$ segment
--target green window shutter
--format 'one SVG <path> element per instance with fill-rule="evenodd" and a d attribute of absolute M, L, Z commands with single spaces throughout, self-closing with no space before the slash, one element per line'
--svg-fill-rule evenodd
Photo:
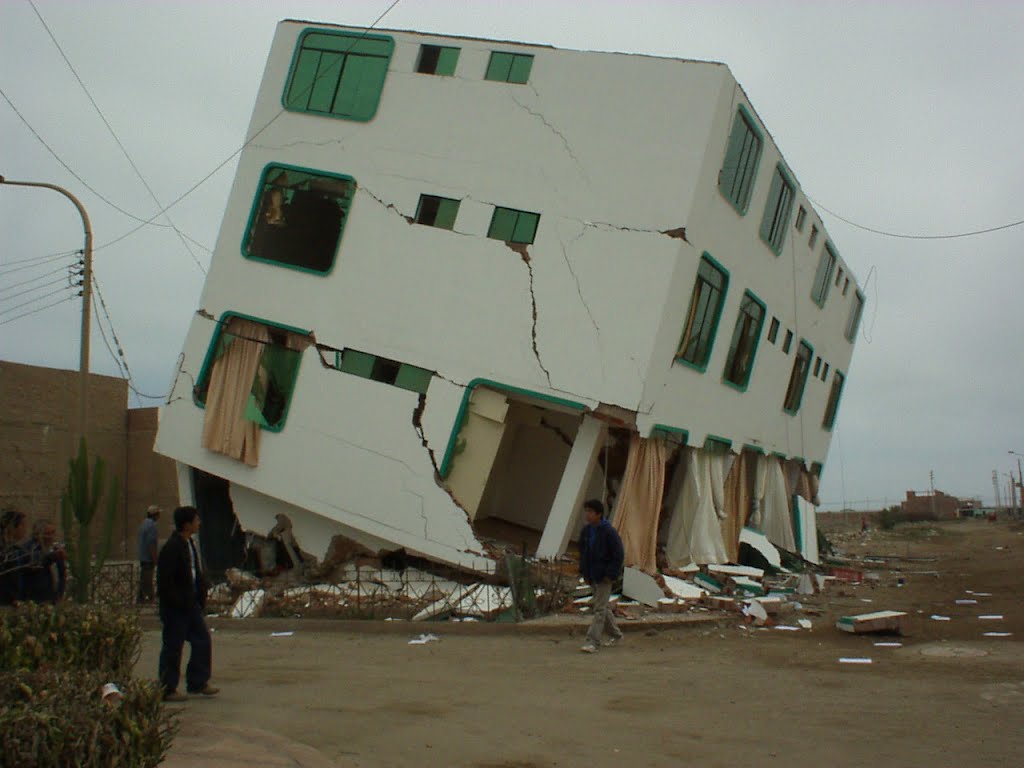
<path fill-rule="evenodd" d="M 244 419 L 257 424 L 265 428 L 270 427 L 270 425 L 264 417 L 260 406 L 255 395 L 250 393 L 249 397 L 247 401 L 244 413 Z"/>
<path fill-rule="evenodd" d="M 436 69 L 434 74 L 442 76 L 450 76 L 454 75 L 460 51 L 460 48 L 448 47 L 443 47 L 440 51 Z"/>
<path fill-rule="evenodd" d="M 297 59 L 286 99 L 286 104 L 289 109 L 306 109 L 310 99 L 321 55 L 319 51 L 303 50 Z"/>
<path fill-rule="evenodd" d="M 439 203 L 434 225 L 436 227 L 451 230 L 453 229 L 460 203 L 460 201 L 450 199 L 442 198 Z"/>
<path fill-rule="evenodd" d="M 729 199 L 736 203 L 735 196 L 733 190 L 739 171 L 739 163 L 745 135 L 745 124 L 741 115 L 737 113 L 735 117 L 734 124 L 730 137 L 719 178 L 719 187 Z"/>
<path fill-rule="evenodd" d="M 539 220 L 539 215 L 534 213 L 519 212 L 517 220 L 511 238 L 512 242 L 524 244 L 530 244 L 534 242 L 535 235 Z"/>
<path fill-rule="evenodd" d="M 532 67 L 533 59 L 533 55 L 514 55 L 507 79 L 508 83 L 523 84 L 528 82 L 529 77 Z"/>
<path fill-rule="evenodd" d="M 496 206 L 488 232 L 488 237 L 499 240 L 508 241 L 512 240 L 513 232 L 516 225 L 517 217 L 517 212 L 511 209 Z"/>
<path fill-rule="evenodd" d="M 333 53 L 323 53 L 320 59 L 319 65 L 310 95 L 307 108 L 314 111 L 330 112 L 332 104 L 342 70 L 344 58 L 341 54 Z"/>
<path fill-rule="evenodd" d="M 370 378 L 375 362 L 375 356 L 349 349 L 343 352 L 341 371 L 365 378 Z"/>
<path fill-rule="evenodd" d="M 337 94 L 332 112 L 337 115 L 346 116 L 361 120 L 368 120 L 375 115 L 387 70 L 387 60 L 377 57 L 356 56 L 348 55 L 346 59 L 344 70 L 337 88 Z"/>
<path fill-rule="evenodd" d="M 393 39 L 386 36 L 377 36 L 344 32 L 311 32 L 302 37 L 302 49 L 314 49 L 337 52 L 344 54 L 350 53 L 356 55 L 390 57 L 394 47 Z"/>
<path fill-rule="evenodd" d="M 394 383 L 397 387 L 423 394 L 426 392 L 432 377 L 432 372 L 418 367 L 407 364 L 402 364 Z"/>
<path fill-rule="evenodd" d="M 492 52 L 485 76 L 485 80 L 505 82 L 508 81 L 514 58 L 513 54 L 500 52 Z"/>
<path fill-rule="evenodd" d="M 780 174 L 777 172 L 773 175 L 765 210 L 760 231 L 761 237 L 770 244 L 770 240 L 772 232 L 772 227 L 775 213 L 782 190 L 783 181 Z"/>

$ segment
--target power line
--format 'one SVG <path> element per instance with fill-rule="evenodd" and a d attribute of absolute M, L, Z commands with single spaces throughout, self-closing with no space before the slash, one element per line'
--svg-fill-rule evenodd
<path fill-rule="evenodd" d="M 72 250 L 31 257 L 27 257 L 18 259 L 7 260 L 4 265 L 18 264 L 39 261 L 53 257 L 59 256 L 70 255 L 83 252 L 79 249 Z"/>
<path fill-rule="evenodd" d="M 10 323 L 15 321 L 38 313 L 69 301 L 76 299 L 78 296 L 73 294 L 47 305 L 34 309 L 4 320 L 0 321 L 0 326 Z"/>
<path fill-rule="evenodd" d="M 4 296 L 0 297 L 0 303 L 12 301 L 55 285 L 68 282 L 69 277 L 59 277 L 31 288 L 27 288 L 16 292 L 8 296 Z"/>
<path fill-rule="evenodd" d="M 65 252 L 67 253 L 54 254 L 40 260 L 36 263 L 19 266 L 13 268 L 7 269 L 0 267 L 0 275 L 8 275 L 28 269 L 32 269 L 66 258 L 76 252 Z"/>
<path fill-rule="evenodd" d="M 20 283 L 16 283 L 2 288 L 0 288 L 0 294 L 13 289 L 23 286 L 28 285 L 41 279 L 57 273 L 64 272 L 72 268 L 75 265 L 62 266 L 56 269 Z"/>
<path fill-rule="evenodd" d="M 844 217 L 821 204 L 809 196 L 809 200 L 815 205 L 841 221 L 859 229 L 876 234 L 895 238 L 915 240 L 938 240 L 963 238 L 985 234 L 1012 228 L 1024 225 L 1024 219 L 989 228 L 949 234 L 931 235 L 920 235 L 891 232 L 863 225 Z"/>
<path fill-rule="evenodd" d="M 0 311 L 0 316 L 8 314 L 16 310 L 45 299 L 67 290 L 75 286 L 65 286 L 56 290 L 39 297 L 34 298 L 21 304 Z"/>
<path fill-rule="evenodd" d="M 166 395 L 155 396 L 141 392 L 134 384 L 133 380 L 124 351 L 115 329 L 95 274 L 93 272 L 92 285 L 110 329 L 113 340 L 120 362 L 115 357 L 115 362 L 120 370 L 123 363 L 123 377 L 131 391 L 135 393 L 137 397 L 155 400 L 164 400 Z M 109 351 L 114 354 L 100 325 L 102 335 Z"/>
<path fill-rule="evenodd" d="M 149 194 L 154 203 L 160 208 L 161 204 L 158 198 L 108 120 L 61 46 L 47 23 L 32 0 L 28 0 L 29 4 L 68 67 L 96 112 L 133 170 Z M 165 210 L 164 216 L 197 266 L 205 275 L 207 271 L 198 259 L 181 232 Z"/>

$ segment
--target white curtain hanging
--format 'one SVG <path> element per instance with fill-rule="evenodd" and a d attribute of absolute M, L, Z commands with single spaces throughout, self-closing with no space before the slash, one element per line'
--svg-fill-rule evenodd
<path fill-rule="evenodd" d="M 726 461 L 729 457 L 725 455 L 711 454 L 700 449 L 687 449 L 687 470 L 682 492 L 675 508 L 667 539 L 666 554 L 668 561 L 675 566 L 682 566 L 692 562 L 700 564 L 718 564 L 728 562 L 728 556 L 721 532 L 720 520 L 726 516 L 724 482 Z"/>

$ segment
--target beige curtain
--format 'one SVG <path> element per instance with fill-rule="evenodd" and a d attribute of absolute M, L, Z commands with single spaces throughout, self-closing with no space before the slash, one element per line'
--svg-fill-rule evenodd
<path fill-rule="evenodd" d="M 721 564 L 729 561 L 722 535 L 721 521 L 726 518 L 724 479 L 730 457 L 697 449 L 687 448 L 687 469 L 682 492 L 675 508 L 669 528 L 666 546 L 666 556 L 670 564 L 677 567 L 686 565 L 690 562 L 701 564 Z"/>
<path fill-rule="evenodd" d="M 222 332 L 233 336 L 222 355 L 213 363 L 206 401 L 202 445 L 209 450 L 229 456 L 252 466 L 258 465 L 260 426 L 244 418 L 246 406 L 265 346 L 270 341 L 266 326 L 239 318 L 232 318 Z"/>
<path fill-rule="evenodd" d="M 658 439 L 644 439 L 634 435 L 631 440 L 623 482 L 616 507 L 615 522 L 623 543 L 626 566 L 633 566 L 649 573 L 656 573 L 656 558 L 658 523 L 664 489 L 666 450 L 665 441 Z"/>
<path fill-rule="evenodd" d="M 757 525 L 770 541 L 777 546 L 790 552 L 796 549 L 792 522 L 791 497 L 788 492 L 783 464 L 776 456 L 760 457 L 758 461 L 758 520 Z"/>
<path fill-rule="evenodd" d="M 726 479 L 724 491 L 725 497 L 725 518 L 721 520 L 722 537 L 730 562 L 737 563 L 739 558 L 739 538 L 746 521 L 751 504 L 751 489 L 749 479 L 749 463 L 747 454 L 743 453 L 736 458 Z"/>

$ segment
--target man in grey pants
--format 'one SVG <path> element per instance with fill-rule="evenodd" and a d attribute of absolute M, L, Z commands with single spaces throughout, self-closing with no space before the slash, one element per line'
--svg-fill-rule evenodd
<path fill-rule="evenodd" d="M 138 599 L 138 603 L 148 603 L 154 601 L 154 573 L 156 565 L 158 552 L 158 534 L 157 523 L 162 509 L 156 505 L 151 505 L 147 510 L 147 515 L 138 532 L 138 557 L 140 564 L 140 577 Z"/>
<path fill-rule="evenodd" d="M 584 505 L 585 525 L 579 537 L 580 555 L 579 573 L 593 588 L 593 618 L 584 644 L 580 650 L 586 653 L 594 653 L 600 648 L 604 633 L 610 638 L 602 644 L 609 646 L 619 643 L 623 636 L 608 605 L 613 583 L 622 571 L 624 555 L 622 542 L 616 530 L 604 517 L 604 506 L 599 500 L 588 500 Z"/>

